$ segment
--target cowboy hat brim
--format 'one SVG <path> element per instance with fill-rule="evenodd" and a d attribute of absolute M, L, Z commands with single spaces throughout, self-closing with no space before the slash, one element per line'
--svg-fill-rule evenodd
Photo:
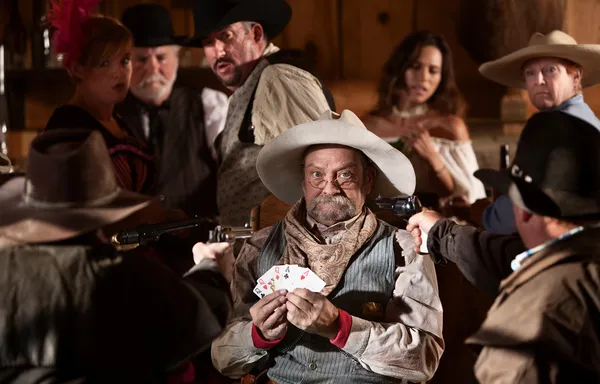
<path fill-rule="evenodd" d="M 291 6 L 284 0 L 255 0 L 253 1 L 241 1 L 224 15 L 220 20 L 211 22 L 194 19 L 196 25 L 195 36 L 188 41 L 187 46 L 194 47 L 203 47 L 203 40 L 212 33 L 220 30 L 234 23 L 248 21 L 260 23 L 268 39 L 273 39 L 281 33 L 290 21 L 292 14 Z"/>
<path fill-rule="evenodd" d="M 583 69 L 582 88 L 594 86 L 600 83 L 600 68 L 597 64 L 600 60 L 600 45 L 592 44 L 548 44 L 546 45 L 533 45 L 526 47 L 493 61 L 482 64 L 479 68 L 479 72 L 485 77 L 497 83 L 513 88 L 526 89 L 522 71 L 524 63 L 531 59 L 542 58 L 556 58 L 568 60 L 581 66 Z"/>
<path fill-rule="evenodd" d="M 416 179 L 413 166 L 406 156 L 376 135 L 364 128 L 344 122 L 333 120 L 318 120 L 297 126 L 288 130 L 276 137 L 261 150 L 257 159 L 257 169 L 259 177 L 267 188 L 279 199 L 289 204 L 295 204 L 303 195 L 302 186 L 304 177 L 301 165 L 305 152 L 310 146 L 322 144 L 329 145 L 341 145 L 353 148 L 362 152 L 373 162 L 377 169 L 377 175 L 369 198 L 374 199 L 379 196 L 388 197 L 397 196 L 401 194 L 412 195 L 415 189 Z"/>
<path fill-rule="evenodd" d="M 141 39 L 136 39 L 134 42 L 134 46 L 137 47 L 147 48 L 163 46 L 172 45 L 176 45 L 185 47 L 190 40 L 191 42 L 190 36 L 178 35 L 175 36 L 150 37 Z"/>
<path fill-rule="evenodd" d="M 477 178 L 500 194 L 508 195 L 512 202 L 516 205 L 525 210 L 542 216 L 553 217 L 563 219 L 584 220 L 593 220 L 600 219 L 600 206 L 596 199 L 586 199 L 569 192 L 559 192 L 548 189 L 543 189 L 525 181 L 511 176 L 507 171 L 501 171 L 490 169 L 481 169 L 473 173 Z M 568 204 L 562 204 L 563 210 L 556 201 L 568 202 Z"/>
<path fill-rule="evenodd" d="M 494 189 L 497 194 L 508 195 L 512 202 L 526 211 L 533 212 L 545 216 L 549 216 L 556 217 L 560 214 L 560 210 L 554 202 L 542 191 L 532 185 L 510 176 L 509 172 L 505 170 L 503 171 L 491 169 L 479 169 L 474 174 L 483 184 Z"/>
<path fill-rule="evenodd" d="M 23 202 L 23 193 L 26 181 L 26 177 L 17 177 L 6 182 L 0 188 L 0 204 L 2 211 L 0 218 L 0 243 L 15 244 L 45 243 L 64 240 L 117 222 L 150 204 L 150 197 L 124 190 L 119 190 L 113 199 L 105 205 L 94 207 L 60 209 L 39 208 Z"/>
<path fill-rule="evenodd" d="M 482 168 L 475 171 L 473 175 L 477 178 L 487 187 L 494 189 L 497 193 L 502 194 L 506 194 L 511 183 L 511 179 L 508 171 L 501 171 L 493 169 Z"/>

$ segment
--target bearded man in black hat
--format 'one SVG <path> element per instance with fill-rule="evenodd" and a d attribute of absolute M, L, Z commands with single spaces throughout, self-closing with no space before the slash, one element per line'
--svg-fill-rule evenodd
<path fill-rule="evenodd" d="M 563 111 L 539 112 L 529 120 L 521 135 L 514 162 L 507 172 L 488 170 L 479 174 L 483 181 L 509 196 L 512 201 L 517 229 L 526 249 L 518 254 L 514 253 L 519 247 L 519 238 L 488 233 L 472 227 L 458 225 L 431 211 L 417 214 L 410 219 L 407 229 L 412 231 L 419 245 L 421 232 L 428 233 L 427 246 L 433 257 L 443 257 L 455 262 L 467 278 L 482 289 L 499 294 L 479 330 L 466 341 L 480 354 L 474 370 L 479 383 L 600 383 L 600 202 L 600 132 L 592 125 Z"/>
<path fill-rule="evenodd" d="M 133 69 L 130 92 L 117 111 L 139 139 L 148 143 L 159 165 L 158 190 L 165 198 L 166 206 L 183 210 L 189 215 L 213 216 L 217 214 L 216 199 L 216 174 L 217 166 L 214 140 L 224 126 L 227 110 L 227 96 L 222 92 L 207 88 L 199 92 L 192 88 L 174 85 L 177 75 L 180 48 L 186 44 L 187 36 L 174 36 L 171 17 L 167 9 L 158 4 L 146 3 L 132 6 L 126 9 L 122 16 L 122 22 L 132 33 L 134 41 L 131 60 Z"/>
<path fill-rule="evenodd" d="M 194 5 L 195 38 L 192 44 L 203 47 L 209 65 L 224 85 L 234 92 L 231 98 L 225 127 L 218 139 L 219 165 L 217 185 L 217 199 L 220 216 L 223 222 L 232 225 L 242 225 L 246 223 L 251 209 L 262 201 L 269 193 L 260 181 L 255 168 L 259 150 L 274 137 L 293 126 L 315 120 L 326 110 L 335 109 L 330 94 L 316 77 L 302 68 L 302 64 L 288 52 L 284 52 L 268 41 L 281 33 L 291 18 L 291 9 L 285 0 L 195 0 Z"/>
<path fill-rule="evenodd" d="M 117 251 L 107 239 L 117 229 L 140 219 L 154 202 L 149 197 L 118 188 L 106 144 L 98 131 L 56 129 L 42 134 L 34 139 L 29 152 L 27 174 L 14 177 L 0 185 L 0 382 L 45 383 L 83 382 L 112 383 L 153 383 L 180 378 L 173 370 L 196 354 L 206 349 L 223 328 L 230 312 L 231 302 L 227 280 L 220 274 L 230 270 L 234 259 L 217 259 L 206 253 L 193 255 L 196 263 L 182 278 L 169 270 L 158 260 L 140 253 Z M 201 246 L 222 249 L 222 245 Z"/>

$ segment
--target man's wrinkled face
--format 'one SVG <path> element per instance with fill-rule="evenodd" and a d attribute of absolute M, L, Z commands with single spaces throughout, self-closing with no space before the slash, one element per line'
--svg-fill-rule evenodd
<path fill-rule="evenodd" d="M 523 74 L 527 90 L 532 104 L 540 111 L 546 110 L 557 106 L 577 94 L 581 79 L 581 73 L 576 71 L 570 74 L 566 67 L 560 60 L 549 58 L 533 59 L 526 63 L 523 69 Z"/>
<path fill-rule="evenodd" d="M 263 40 L 263 31 L 260 24 L 245 22 L 237 22 L 213 33 L 203 40 L 203 45 L 206 58 L 213 71 L 224 85 L 234 90 L 240 87 L 245 81 L 253 70 L 255 62 L 261 57 L 265 44 Z"/>
<path fill-rule="evenodd" d="M 303 189 L 308 214 L 319 223 L 329 226 L 349 219 L 357 215 L 362 211 L 367 196 L 370 192 L 375 178 L 375 169 L 369 166 L 365 166 L 365 161 L 361 158 L 362 154 L 358 151 L 348 147 L 336 145 L 319 145 L 309 149 L 304 160 L 304 176 Z"/>
<path fill-rule="evenodd" d="M 159 105 L 169 96 L 176 78 L 179 60 L 178 56 L 180 47 L 173 45 L 148 48 L 136 47 L 132 48 L 132 64 L 133 70 L 131 84 L 131 92 L 139 99 L 148 104 Z"/>

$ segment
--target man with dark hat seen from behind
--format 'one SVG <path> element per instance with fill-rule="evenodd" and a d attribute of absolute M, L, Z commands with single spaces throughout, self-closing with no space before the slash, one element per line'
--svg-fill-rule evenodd
<path fill-rule="evenodd" d="M 466 341 L 480 353 L 474 370 L 479 383 L 600 383 L 600 206 L 600 133 L 596 127 L 581 119 L 560 111 L 539 112 L 528 121 L 521 135 L 513 165 L 506 171 L 487 171 L 479 176 L 496 189 L 507 194 L 512 201 L 517 229 L 527 249 L 508 262 L 503 262 L 500 236 L 450 222 L 431 210 L 411 217 L 408 228 L 418 240 L 421 232 L 428 233 L 427 245 L 431 255 L 446 257 L 454 261 L 470 280 L 485 288 L 485 281 L 496 282 L 501 279 L 496 300 L 479 330 Z"/>
<path fill-rule="evenodd" d="M 218 207 L 222 222 L 232 225 L 242 225 L 246 223 L 251 209 L 262 201 L 270 193 L 262 184 L 255 169 L 256 159 L 261 148 L 273 138 L 293 126 L 315 120 L 326 110 L 335 108 L 330 94 L 316 77 L 302 68 L 301 62 L 287 52 L 283 51 L 268 41 L 281 33 L 291 18 L 291 9 L 285 0 L 195 0 L 193 4 L 195 31 L 194 45 L 203 47 L 209 65 L 224 85 L 233 91 L 224 130 L 218 139 L 219 163 L 217 190 Z"/>
<path fill-rule="evenodd" d="M 217 166 L 214 140 L 224 126 L 227 110 L 227 96 L 222 92 L 207 88 L 200 92 L 189 87 L 174 86 L 178 69 L 180 48 L 186 44 L 187 37 L 174 35 L 171 17 L 168 10 L 160 4 L 146 3 L 127 7 L 122 16 L 122 22 L 132 33 L 134 40 L 132 52 L 132 76 L 130 93 L 117 110 L 132 129 L 138 138 L 148 143 L 159 165 L 158 192 L 164 195 L 167 206 L 183 210 L 189 215 L 213 216 L 217 214 L 216 201 L 216 174 Z"/>
<path fill-rule="evenodd" d="M 199 352 L 205 350 L 224 327 L 232 306 L 227 281 L 219 271 L 230 271 L 233 258 L 211 259 L 210 255 L 194 255 L 196 264 L 182 278 L 151 257 L 133 252 L 123 253 L 116 250 L 107 239 L 114 231 L 140 219 L 153 203 L 149 197 L 118 188 L 107 148 L 101 134 L 97 131 L 57 129 L 43 133 L 34 139 L 29 152 L 27 174 L 10 179 L 0 186 L 0 382 L 68 382 L 135 383 L 165 382 L 169 378 L 181 378 L 168 373 Z M 223 248 L 222 244 L 211 244 L 207 247 Z"/>

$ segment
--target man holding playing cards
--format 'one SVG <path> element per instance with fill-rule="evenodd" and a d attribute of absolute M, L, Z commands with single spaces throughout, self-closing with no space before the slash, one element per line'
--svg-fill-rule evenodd
<path fill-rule="evenodd" d="M 265 185 L 276 197 L 294 205 L 283 220 L 274 226 L 257 231 L 244 245 L 236 261 L 232 286 L 235 314 L 222 335 L 213 342 L 212 361 L 219 372 L 231 377 L 271 381 L 279 383 L 397 383 L 426 381 L 433 376 L 443 351 L 442 314 L 434 266 L 429 256 L 415 253 L 412 236 L 377 219 L 365 203 L 370 198 L 414 193 L 415 175 L 412 165 L 404 155 L 367 130 L 357 116 L 346 109 L 340 116 L 327 111 L 316 121 L 299 125 L 275 138 L 261 150 L 257 163 L 258 174 Z"/>

